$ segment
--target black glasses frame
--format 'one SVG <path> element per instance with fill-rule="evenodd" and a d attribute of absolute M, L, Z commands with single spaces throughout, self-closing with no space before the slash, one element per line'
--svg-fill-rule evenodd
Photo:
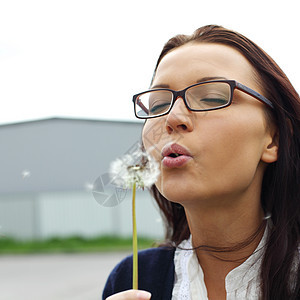
<path fill-rule="evenodd" d="M 133 97 L 134 108 L 135 116 L 140 119 L 146 119 L 159 117 L 168 114 L 171 110 L 175 102 L 179 97 L 182 98 L 187 108 L 191 111 L 208 111 L 221 109 L 230 106 L 232 102 L 234 90 L 237 89 L 255 98 L 268 106 L 273 109 L 274 109 L 272 102 L 265 97 L 259 93 L 248 87 L 234 80 L 212 80 L 210 81 L 206 81 L 189 86 L 183 90 L 177 91 L 166 88 L 159 88 L 151 90 L 136 94 Z M 214 108 L 200 109 L 194 109 L 190 108 L 186 100 L 186 91 L 191 88 L 196 86 L 200 86 L 209 83 L 226 83 L 230 86 L 231 92 L 229 102 L 222 106 Z M 149 110 L 145 107 L 143 107 L 143 104 L 139 101 L 138 97 L 146 93 L 154 91 L 168 91 L 172 92 L 173 96 L 172 101 L 170 107 L 167 111 L 157 115 L 151 116 L 152 115 L 146 116 L 138 116 L 136 110 L 137 105 L 147 112 Z"/>

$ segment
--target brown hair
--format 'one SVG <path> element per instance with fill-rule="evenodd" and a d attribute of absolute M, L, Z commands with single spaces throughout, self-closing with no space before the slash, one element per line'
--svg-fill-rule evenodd
<path fill-rule="evenodd" d="M 261 202 L 265 212 L 271 213 L 273 225 L 268 239 L 261 269 L 261 280 L 262 284 L 261 291 L 262 299 L 300 299 L 300 269 L 298 261 L 298 251 L 300 236 L 300 101 L 299 96 L 286 76 L 273 59 L 254 43 L 239 33 L 214 25 L 210 25 L 199 28 L 191 35 L 178 35 L 172 38 L 165 44 L 156 64 L 154 75 L 160 62 L 165 55 L 172 50 L 190 42 L 219 43 L 237 49 L 249 61 L 256 71 L 261 83 L 265 95 L 274 105 L 274 110 L 272 118 L 276 123 L 279 133 L 279 141 L 278 160 L 267 167 L 263 180 Z M 166 230 L 166 241 L 178 246 L 180 242 L 189 237 L 190 233 L 183 207 L 176 203 L 172 203 L 162 196 L 154 185 L 151 191 L 164 217 Z"/>

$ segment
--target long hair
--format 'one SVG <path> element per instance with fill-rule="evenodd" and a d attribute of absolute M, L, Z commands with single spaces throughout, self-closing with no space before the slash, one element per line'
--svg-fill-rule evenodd
<path fill-rule="evenodd" d="M 239 33 L 214 25 L 210 25 L 199 28 L 191 35 L 178 35 L 170 39 L 165 45 L 158 59 L 154 73 L 163 57 L 169 52 L 189 42 L 217 43 L 229 46 L 237 50 L 249 61 L 256 71 L 260 83 L 266 97 L 271 100 L 275 109 L 269 117 L 270 121 L 275 122 L 279 133 L 279 139 L 278 160 L 268 166 L 265 172 L 262 185 L 261 203 L 264 210 L 272 215 L 273 226 L 269 234 L 261 267 L 261 291 L 262 299 L 280 300 L 285 299 L 300 299 L 300 266 L 299 262 L 300 222 L 300 101 L 299 96 L 284 73 L 269 55 L 254 43 Z M 151 191 L 163 215 L 166 229 L 166 240 L 176 245 L 189 237 L 190 233 L 183 207 L 176 203 L 172 203 L 162 196 L 154 185 Z"/>

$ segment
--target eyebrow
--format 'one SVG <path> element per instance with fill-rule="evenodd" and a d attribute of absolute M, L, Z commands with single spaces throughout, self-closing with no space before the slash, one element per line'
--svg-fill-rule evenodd
<path fill-rule="evenodd" d="M 171 87 L 167 84 L 158 84 L 153 86 L 152 85 L 151 89 L 160 88 L 167 88 Z"/>
<path fill-rule="evenodd" d="M 196 80 L 195 84 L 196 83 L 199 83 L 207 81 L 216 80 L 229 80 L 225 77 L 203 77 L 203 78 Z M 153 86 L 152 85 L 151 89 L 162 88 L 169 88 L 171 87 L 167 84 L 158 84 Z"/>
<path fill-rule="evenodd" d="M 199 83 L 207 81 L 216 80 L 229 80 L 225 77 L 221 77 L 215 76 L 217 77 L 204 77 L 202 78 L 197 80 L 196 83 Z"/>

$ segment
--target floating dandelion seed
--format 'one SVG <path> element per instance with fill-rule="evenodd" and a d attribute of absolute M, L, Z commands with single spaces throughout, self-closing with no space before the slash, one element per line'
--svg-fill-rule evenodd
<path fill-rule="evenodd" d="M 123 188 L 132 188 L 132 212 L 133 234 L 133 289 L 138 289 L 138 251 L 137 240 L 136 217 L 135 204 L 136 188 L 142 188 L 149 187 L 155 183 L 160 173 L 159 168 L 159 164 L 147 153 L 141 150 L 137 150 L 130 155 L 129 154 L 125 155 L 121 158 L 117 159 L 111 164 L 110 173 L 112 180 L 114 184 Z"/>
<path fill-rule="evenodd" d="M 94 187 L 94 185 L 92 183 L 86 182 L 84 185 L 86 191 L 92 191 Z"/>
<path fill-rule="evenodd" d="M 28 170 L 23 170 L 21 174 L 23 179 L 27 178 L 31 176 L 31 172 Z"/>

